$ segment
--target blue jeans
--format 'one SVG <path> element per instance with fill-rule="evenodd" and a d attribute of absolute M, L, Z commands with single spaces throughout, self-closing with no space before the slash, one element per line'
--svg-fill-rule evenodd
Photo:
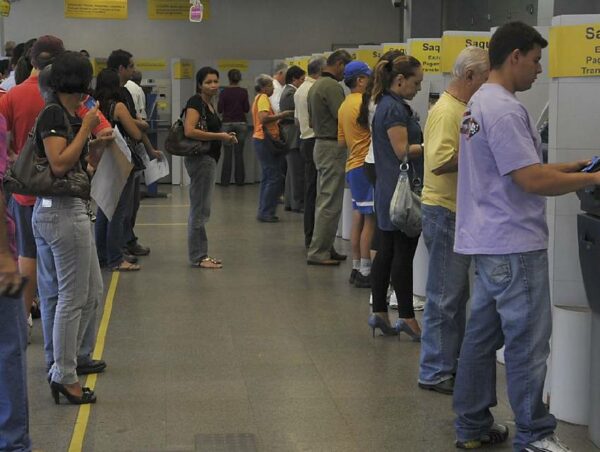
<path fill-rule="evenodd" d="M 254 138 L 253 141 L 257 157 L 261 166 L 261 181 L 259 193 L 259 204 L 257 216 L 260 218 L 267 218 L 275 216 L 279 196 L 281 195 L 281 189 L 283 182 L 282 163 L 286 158 L 282 155 L 277 155 L 270 151 L 262 139 L 258 139 Z"/>
<path fill-rule="evenodd" d="M 0 451 L 31 451 L 31 444 L 29 436 L 29 423 L 26 373 L 27 369 L 26 353 L 27 343 L 27 324 L 24 304 L 21 298 L 0 297 Z"/>
<path fill-rule="evenodd" d="M 103 285 L 92 230 L 92 226 L 85 203 L 80 199 L 68 197 L 38 198 L 33 212 L 33 229 L 38 252 L 37 267 L 38 286 L 41 303 L 42 319 L 46 364 L 54 363 L 50 371 L 53 381 L 64 384 L 72 384 L 77 382 L 76 366 L 89 360 L 94 345 L 97 308 L 103 289 Z"/>
<path fill-rule="evenodd" d="M 454 253 L 455 213 L 443 207 L 422 204 L 423 237 L 429 253 L 429 266 L 426 290 L 426 301 L 422 327 L 419 383 L 436 384 L 451 378 L 456 372 L 458 357 L 464 335 L 466 319 L 466 307 L 469 297 L 469 279 L 468 275 L 471 257 Z"/>
<path fill-rule="evenodd" d="M 494 423 L 490 408 L 496 405 L 496 351 L 505 344 L 505 355 L 508 396 L 514 415 L 517 430 L 513 445 L 515 451 L 521 451 L 527 444 L 544 438 L 552 434 L 556 427 L 556 421 L 543 404 L 543 391 L 552 325 L 547 250 L 519 254 L 501 255 L 473 255 L 476 271 L 476 276 L 471 311 L 460 355 L 454 391 L 453 407 L 457 417 L 455 424 L 458 439 L 462 441 L 477 439 Z"/>
<path fill-rule="evenodd" d="M 103 211 L 99 208 L 97 210 L 97 218 L 95 224 L 96 245 L 99 261 L 101 266 L 106 266 L 110 268 L 118 266 L 123 262 L 123 254 L 122 250 L 126 243 L 125 237 L 126 227 L 126 219 L 129 211 L 132 207 L 134 192 L 134 176 L 133 172 L 129 177 L 123 189 L 115 211 L 110 222 Z"/>
<path fill-rule="evenodd" d="M 214 188 L 216 173 L 216 161 L 211 157 L 207 155 L 202 155 L 195 157 L 186 157 L 184 160 L 185 167 L 190 177 L 190 187 L 189 191 L 190 201 L 190 209 L 188 223 L 188 243 L 189 259 L 192 264 L 196 264 L 208 255 L 208 241 L 206 231 L 206 224 L 210 218 L 212 199 Z"/>

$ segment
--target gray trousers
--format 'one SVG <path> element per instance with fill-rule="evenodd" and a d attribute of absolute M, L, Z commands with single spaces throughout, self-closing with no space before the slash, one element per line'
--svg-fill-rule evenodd
<path fill-rule="evenodd" d="M 298 148 L 292 149 L 286 154 L 287 168 L 285 183 L 285 193 L 284 197 L 285 201 L 285 207 L 297 211 L 304 208 L 304 160 Z"/>
<path fill-rule="evenodd" d="M 196 264 L 208 255 L 208 240 L 205 226 L 210 217 L 212 199 L 216 175 L 216 161 L 211 157 L 207 155 L 202 155 L 195 157 L 185 157 L 184 163 L 191 180 L 189 192 L 190 200 L 190 209 L 188 223 L 188 245 L 189 259 L 192 264 Z"/>
<path fill-rule="evenodd" d="M 50 372 L 53 381 L 64 384 L 72 384 L 78 381 L 76 371 L 78 351 L 81 351 L 84 336 L 93 335 L 97 308 L 103 290 L 103 286 L 93 233 L 93 229 L 84 201 L 70 197 L 54 197 L 52 198 L 38 198 L 33 213 L 32 224 L 37 247 L 37 278 L 43 313 L 45 336 L 51 327 L 54 363 Z M 50 306 L 54 309 L 53 322 L 48 315 Z M 86 346 L 91 348 L 94 340 Z"/>
<path fill-rule="evenodd" d="M 315 215 L 315 224 L 311 243 L 308 253 L 308 258 L 312 260 L 322 260 L 329 259 L 334 243 L 340 217 L 342 211 L 345 182 L 345 167 L 347 156 L 347 149 L 341 146 L 334 140 L 326 140 L 316 139 L 314 151 L 314 161 L 318 176 Z"/>

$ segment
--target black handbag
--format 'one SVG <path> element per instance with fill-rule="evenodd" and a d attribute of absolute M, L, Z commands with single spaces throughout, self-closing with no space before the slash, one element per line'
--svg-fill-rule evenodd
<path fill-rule="evenodd" d="M 30 133 L 15 162 L 7 171 L 4 177 L 4 188 L 6 192 L 27 195 L 46 197 L 59 196 L 67 196 L 80 198 L 86 200 L 90 200 L 90 178 L 83 168 L 80 158 L 75 164 L 63 177 L 54 176 L 45 152 L 40 156 L 36 137 L 37 121 Z M 68 143 L 73 140 L 73 131 L 65 114 L 65 120 L 68 127 Z M 49 107 L 57 104 L 49 104 L 38 117 Z"/>
<path fill-rule="evenodd" d="M 173 155 L 184 157 L 188 157 L 202 155 L 208 153 L 211 148 L 211 141 L 204 141 L 187 138 L 184 132 L 184 123 L 183 119 L 185 112 L 185 108 L 179 117 L 172 125 L 165 141 L 165 150 Z M 204 131 L 208 131 L 204 102 L 197 129 Z"/>

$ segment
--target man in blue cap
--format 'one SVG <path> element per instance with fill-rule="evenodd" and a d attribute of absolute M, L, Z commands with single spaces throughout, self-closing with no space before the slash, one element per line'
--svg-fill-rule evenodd
<path fill-rule="evenodd" d="M 348 156 L 345 167 L 346 179 L 351 189 L 353 210 L 351 237 L 352 256 L 353 264 L 349 282 L 360 288 L 371 288 L 370 279 L 371 262 L 370 255 L 371 243 L 375 227 L 373 187 L 366 176 L 364 169 L 365 158 L 368 152 L 371 140 L 370 131 L 358 123 L 357 119 L 359 115 L 363 96 L 372 73 L 368 65 L 361 61 L 356 60 L 346 65 L 344 72 L 344 82 L 351 91 L 338 110 L 338 143 L 348 149 Z"/>

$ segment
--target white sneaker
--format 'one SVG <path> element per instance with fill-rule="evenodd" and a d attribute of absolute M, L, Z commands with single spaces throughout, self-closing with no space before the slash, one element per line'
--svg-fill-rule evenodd
<path fill-rule="evenodd" d="M 413 310 L 416 311 L 423 311 L 424 309 L 425 304 L 426 300 L 425 297 L 424 297 L 417 295 L 413 295 Z"/>
<path fill-rule="evenodd" d="M 373 296 L 371 293 L 369 303 L 369 305 L 371 305 L 372 307 L 373 303 Z"/>
<path fill-rule="evenodd" d="M 32 315 L 30 314 L 27 320 L 28 328 L 28 344 L 31 344 L 32 332 L 33 326 L 33 322 Z"/>
<path fill-rule="evenodd" d="M 394 291 L 392 290 L 391 294 L 389 297 L 388 302 L 389 306 L 393 309 L 398 309 L 398 303 L 396 295 Z"/>
<path fill-rule="evenodd" d="M 541 440 L 528 444 L 522 452 L 569 452 L 572 450 L 569 448 L 560 441 L 556 435 L 552 435 Z"/>

